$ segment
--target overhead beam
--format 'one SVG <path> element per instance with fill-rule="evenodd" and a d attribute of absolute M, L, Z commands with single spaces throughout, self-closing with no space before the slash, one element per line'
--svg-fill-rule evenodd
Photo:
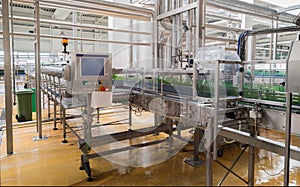
<path fill-rule="evenodd" d="M 161 20 L 165 18 L 169 18 L 168 17 L 176 15 L 190 10 L 197 8 L 198 3 L 197 2 L 193 2 L 195 3 L 192 3 L 186 6 L 172 10 L 173 11 L 168 11 L 167 13 L 163 13 L 163 14 L 157 16 L 157 20 Z"/>
<path fill-rule="evenodd" d="M 300 4 L 296 5 L 295 5 L 283 8 L 279 9 L 278 12 L 279 13 L 290 11 L 291 11 L 295 10 L 300 9 Z"/>

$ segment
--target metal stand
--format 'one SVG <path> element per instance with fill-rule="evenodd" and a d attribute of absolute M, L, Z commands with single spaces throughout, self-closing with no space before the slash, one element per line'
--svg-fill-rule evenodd
<path fill-rule="evenodd" d="M 81 165 L 79 169 L 81 170 L 85 170 L 88 176 L 86 180 L 89 182 L 93 181 L 94 180 L 91 176 L 91 170 L 89 160 L 89 158 L 87 154 L 83 154 L 82 156 L 81 154 Z"/>
<path fill-rule="evenodd" d="M 194 154 L 192 159 L 186 159 L 185 162 L 190 165 L 194 167 L 197 167 L 203 164 L 204 163 L 206 162 L 200 159 L 199 158 L 199 148 L 201 140 L 201 130 L 198 126 L 195 130 L 194 137 Z"/>
<path fill-rule="evenodd" d="M 68 140 L 66 140 L 66 109 L 65 108 L 61 108 L 61 109 L 63 113 L 63 121 L 62 119 L 63 123 L 63 139 L 62 143 L 68 143 Z"/>
<path fill-rule="evenodd" d="M 56 87 L 57 85 L 55 81 L 55 76 L 53 76 L 53 84 L 54 96 L 53 101 L 54 99 L 54 126 L 53 130 L 58 130 L 57 125 L 57 121 L 56 123 L 57 117 L 57 96 Z"/>
<path fill-rule="evenodd" d="M 285 154 L 284 171 L 284 186 L 289 186 L 289 176 L 290 158 L 290 146 L 291 124 L 291 113 L 292 107 L 292 94 L 293 93 L 289 92 L 287 94 L 287 100 L 286 123 L 286 129 L 285 146 Z"/>
<path fill-rule="evenodd" d="M 255 161 L 255 147 L 253 146 L 249 146 L 248 159 L 248 186 L 254 186 L 254 177 Z"/>
<path fill-rule="evenodd" d="M 206 155 L 206 186 L 212 186 L 212 159 L 211 150 L 212 146 L 210 146 L 208 150 L 207 148 Z"/>
<path fill-rule="evenodd" d="M 129 106 L 129 130 L 132 130 L 132 107 L 130 103 Z"/>

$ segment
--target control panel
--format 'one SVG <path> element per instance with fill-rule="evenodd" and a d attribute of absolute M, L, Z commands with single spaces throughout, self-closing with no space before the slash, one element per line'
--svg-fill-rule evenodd
<path fill-rule="evenodd" d="M 112 63 L 110 54 L 98 54 L 80 53 L 76 53 L 72 55 L 72 60 L 70 65 L 65 68 L 65 80 L 67 80 L 67 92 L 71 94 L 88 94 L 94 91 L 107 91 L 111 92 L 112 88 Z"/>

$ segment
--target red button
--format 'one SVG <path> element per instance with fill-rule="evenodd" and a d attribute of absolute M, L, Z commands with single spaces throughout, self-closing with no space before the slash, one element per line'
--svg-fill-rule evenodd
<path fill-rule="evenodd" d="M 106 91 L 106 90 L 105 86 L 101 86 L 100 89 L 100 91 Z"/>

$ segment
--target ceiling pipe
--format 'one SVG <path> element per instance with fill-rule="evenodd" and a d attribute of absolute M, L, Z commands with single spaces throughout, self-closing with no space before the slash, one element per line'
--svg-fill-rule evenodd
<path fill-rule="evenodd" d="M 215 7 L 222 9 L 249 15 L 265 18 L 270 19 L 274 19 L 274 16 L 278 16 L 278 21 L 289 22 L 287 23 L 292 23 L 296 16 L 291 14 L 285 13 L 280 13 L 273 9 L 257 5 L 239 1 L 237 0 L 207 0 L 207 5 Z"/>
<path fill-rule="evenodd" d="M 135 12 L 137 12 L 141 14 L 146 14 L 150 15 L 153 14 L 153 11 L 149 9 L 142 8 L 135 6 L 127 4 L 123 4 L 114 2 L 102 1 L 85 0 L 81 0 L 80 2 L 83 2 L 98 5 L 102 6 L 106 6 L 106 8 L 110 8 L 113 7 L 122 10 L 130 11 Z"/>
<path fill-rule="evenodd" d="M 61 1 L 49 0 L 42 0 L 40 1 L 41 5 L 53 6 L 54 7 L 62 6 L 66 9 L 72 9 L 72 7 L 83 9 L 86 9 L 83 11 L 93 10 L 102 11 L 98 13 L 110 16 L 129 16 L 132 18 L 138 18 L 138 17 L 145 20 L 150 20 L 150 17 L 155 14 L 152 10 L 140 8 L 141 7 L 136 7 L 112 2 L 100 1 L 95 2 L 87 0 L 83 0 L 79 2 L 78 1 L 70 0 Z"/>

